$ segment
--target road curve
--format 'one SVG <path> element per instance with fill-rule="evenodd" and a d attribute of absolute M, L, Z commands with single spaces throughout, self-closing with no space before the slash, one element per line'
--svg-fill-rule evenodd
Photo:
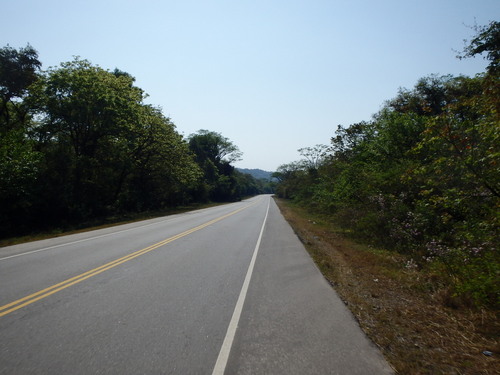
<path fill-rule="evenodd" d="M 376 348 L 363 334 L 349 312 L 322 276 L 281 214 L 270 196 L 259 196 L 246 201 L 110 228 L 0 249 L 0 374 L 381 374 L 391 374 L 391 370 Z"/>

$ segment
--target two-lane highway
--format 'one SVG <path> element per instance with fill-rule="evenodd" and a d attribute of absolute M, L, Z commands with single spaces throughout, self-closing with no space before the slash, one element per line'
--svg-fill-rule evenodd
<path fill-rule="evenodd" d="M 246 201 L 157 219 L 0 249 L 0 374 L 208 374 L 217 373 L 236 374 L 383 374 L 392 372 L 374 346 L 365 338 L 347 310 L 320 274 L 269 196 L 261 196 Z"/>

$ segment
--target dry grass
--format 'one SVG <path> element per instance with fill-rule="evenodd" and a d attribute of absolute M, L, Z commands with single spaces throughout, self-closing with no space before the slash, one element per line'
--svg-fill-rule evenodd
<path fill-rule="evenodd" d="M 420 271 L 408 266 L 407 259 L 396 253 L 373 249 L 350 240 L 330 223 L 284 201 L 276 199 L 282 212 L 308 250 L 318 266 L 357 319 L 362 329 L 381 350 L 398 374 L 500 374 L 500 327 L 498 311 L 475 310 L 464 308 L 451 308 L 449 293 L 444 286 L 438 287 L 440 279 L 438 275 Z M 492 356 L 483 355 L 484 350 L 492 352 Z"/>

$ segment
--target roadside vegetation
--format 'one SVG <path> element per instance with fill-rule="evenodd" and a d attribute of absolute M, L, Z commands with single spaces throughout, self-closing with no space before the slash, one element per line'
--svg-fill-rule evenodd
<path fill-rule="evenodd" d="M 416 268 L 410 255 L 387 250 L 372 246 L 353 238 L 350 231 L 342 227 L 329 215 L 319 213 L 287 200 L 277 198 L 276 201 L 283 215 L 291 225 L 324 275 L 351 311 L 368 337 L 375 343 L 398 374 L 426 374 L 430 375 L 443 374 L 478 374 L 489 375 L 497 374 L 500 367 L 500 322 L 495 309 L 457 307 L 445 284 L 447 276 L 443 277 L 441 271 L 432 267 Z"/>
<path fill-rule="evenodd" d="M 476 35 L 466 46 L 459 58 L 468 58 L 481 55 L 490 62 L 485 72 L 474 77 L 433 75 L 420 79 L 413 89 L 401 89 L 371 120 L 338 128 L 329 145 L 320 145 L 300 149 L 303 160 L 280 166 L 274 175 L 279 181 L 276 192 L 279 197 L 287 199 L 332 223 L 345 234 L 375 248 L 384 249 L 384 257 L 405 260 L 405 269 L 415 282 L 415 288 L 420 288 L 433 297 L 432 303 L 461 310 L 472 309 L 497 312 L 500 307 L 500 182 L 500 22 L 492 22 L 484 27 L 475 27 Z M 492 319 L 490 327 L 497 325 L 498 320 Z M 430 319 L 429 326 L 437 323 Z M 407 345 L 415 345 L 410 339 Z"/>
<path fill-rule="evenodd" d="M 43 70 L 35 49 L 29 45 L 18 50 L 9 46 L 0 49 L 0 239 L 42 231 L 67 230 L 89 223 L 96 224 L 112 218 L 126 218 L 149 212 L 162 212 L 180 206 L 210 202 L 234 201 L 246 196 L 273 191 L 271 183 L 237 171 L 231 164 L 240 158 L 241 152 L 230 140 L 217 132 L 202 130 L 185 138 L 178 133 L 173 122 L 162 114 L 159 108 L 144 103 L 145 92 L 134 84 L 135 80 L 130 74 L 119 70 L 109 71 L 80 58 Z"/>

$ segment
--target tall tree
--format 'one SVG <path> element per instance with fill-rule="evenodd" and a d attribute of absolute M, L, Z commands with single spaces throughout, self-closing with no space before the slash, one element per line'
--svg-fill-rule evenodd
<path fill-rule="evenodd" d="M 242 154 L 238 147 L 232 143 L 229 139 L 216 132 L 202 129 L 188 137 L 190 147 L 195 153 L 199 161 L 207 159 L 211 160 L 214 164 L 228 163 L 232 163 L 240 160 L 242 155 Z"/>
<path fill-rule="evenodd" d="M 485 58 L 491 62 L 488 67 L 488 71 L 493 74 L 500 74 L 500 22 L 496 21 L 492 21 L 487 26 L 475 26 L 474 29 L 477 35 L 466 45 L 462 54 L 457 57 L 463 58 L 474 57 L 486 53 Z"/>
<path fill-rule="evenodd" d="M 134 86 L 132 77 L 124 74 L 114 74 L 77 57 L 74 61 L 61 64 L 59 68 L 51 68 L 33 91 L 32 102 L 38 111 L 40 122 L 34 130 L 47 156 L 48 168 L 58 172 L 55 176 L 60 181 L 49 181 L 50 185 L 60 185 L 59 195 L 65 199 L 61 200 L 53 196 L 51 200 L 55 200 L 62 205 L 61 210 L 75 219 L 103 214 L 113 206 L 116 193 L 116 187 L 120 179 L 120 172 L 127 161 L 123 151 L 128 147 L 127 140 L 138 123 L 143 94 L 142 90 Z"/>
<path fill-rule="evenodd" d="M 25 123 L 27 118 L 27 109 L 23 104 L 22 100 L 27 94 L 29 86 L 33 84 L 39 77 L 38 73 L 42 64 L 38 59 L 38 54 L 36 50 L 28 44 L 26 47 L 17 50 L 9 46 L 0 49 L 0 130 L 5 131 Z"/>
<path fill-rule="evenodd" d="M 331 148 L 330 146 L 319 144 L 311 147 L 307 147 L 301 148 L 297 151 L 305 158 L 303 162 L 305 167 L 308 169 L 317 170 L 326 159 L 330 156 Z"/>
<path fill-rule="evenodd" d="M 130 153 L 127 157 L 132 165 L 132 173 L 128 176 L 129 184 L 128 188 L 123 190 L 120 200 L 127 208 L 135 210 L 156 209 L 174 205 L 189 203 L 193 201 L 192 194 L 202 176 L 202 171 L 195 161 L 194 155 L 190 150 L 188 144 L 180 134 L 176 132 L 174 124 L 162 114 L 160 110 L 151 106 L 141 107 L 140 126 L 134 127 L 133 136 L 129 141 Z"/>
<path fill-rule="evenodd" d="M 231 163 L 239 160 L 242 154 L 236 145 L 235 145 L 227 138 L 216 132 L 205 130 L 200 130 L 196 133 L 188 137 L 190 149 L 194 152 L 198 164 L 204 172 L 204 181 L 198 188 L 198 199 L 208 199 L 218 201 L 224 201 L 238 199 L 238 193 L 236 187 L 236 179 L 234 175 L 234 168 Z"/>
<path fill-rule="evenodd" d="M 492 22 L 488 26 L 476 28 L 478 34 L 466 48 L 463 57 L 471 57 L 484 53 L 490 62 L 486 72 L 472 78 L 434 75 L 420 79 L 412 90 L 401 89 L 396 97 L 388 102 L 371 121 L 354 124 L 346 128 L 339 127 L 336 136 L 332 138 L 333 155 L 319 166 L 316 179 L 311 177 L 300 163 L 282 166 L 276 175 L 279 179 L 278 193 L 325 213 L 333 214 L 337 225 L 344 226 L 373 243 L 407 254 L 423 268 L 430 264 L 448 275 L 453 293 L 463 295 L 467 300 L 499 307 L 498 277 L 500 270 L 499 234 L 500 176 L 500 81 L 499 77 L 500 35 L 500 23 Z"/>
<path fill-rule="evenodd" d="M 30 210 L 38 190 L 37 181 L 40 174 L 40 170 L 42 155 L 34 150 L 34 143 L 28 136 L 28 128 L 31 120 L 29 107 L 24 100 L 31 85 L 37 81 L 41 64 L 36 51 L 29 45 L 18 50 L 8 46 L 0 49 L 0 233 L 15 233 L 25 229 L 31 222 Z"/>

